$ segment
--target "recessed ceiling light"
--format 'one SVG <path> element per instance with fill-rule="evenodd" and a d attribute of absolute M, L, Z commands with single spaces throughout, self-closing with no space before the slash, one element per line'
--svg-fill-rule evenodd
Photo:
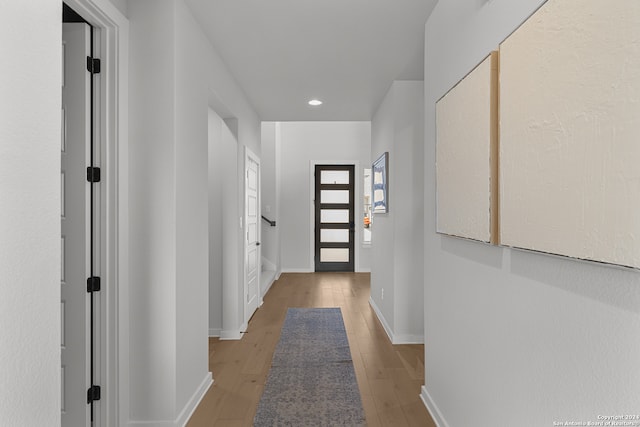
<path fill-rule="evenodd" d="M 323 102 L 317 99 L 313 99 L 309 101 L 308 104 L 312 106 L 318 106 L 322 105 Z"/>

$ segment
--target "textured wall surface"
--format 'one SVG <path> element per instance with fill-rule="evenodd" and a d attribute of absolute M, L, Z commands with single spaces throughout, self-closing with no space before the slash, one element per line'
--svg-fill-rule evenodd
<path fill-rule="evenodd" d="M 542 0 L 495 0 L 487 1 L 450 0 L 438 2 L 426 25 L 425 80 L 425 258 L 425 385 L 422 395 L 441 426 L 508 426 L 529 427 L 552 426 L 554 422 L 596 422 L 598 415 L 637 412 L 640 399 L 640 339 L 640 272 L 596 263 L 489 245 L 436 233 L 435 206 L 435 103 L 458 81 L 493 50 L 542 4 Z"/>
<path fill-rule="evenodd" d="M 60 348 L 61 338 L 60 284 L 61 270 L 60 190 L 61 74 L 61 2 L 40 0 L 27 2 L 0 2 L 0 176 L 0 425 L 8 427 L 60 426 L 61 390 L 60 382 L 61 364 Z"/>
<path fill-rule="evenodd" d="M 489 242 L 491 237 L 491 189 L 492 113 L 492 72 L 498 72 L 491 62 L 497 60 L 492 55 L 483 61 L 436 103 L 436 118 L 437 140 L 436 152 L 437 186 L 437 232 Z"/>
<path fill-rule="evenodd" d="M 595 0 L 547 1 L 546 3 L 501 45 L 500 75 L 501 240 L 506 245 L 640 268 L 640 166 L 640 119 L 640 2 L 633 0 L 602 2 Z"/>

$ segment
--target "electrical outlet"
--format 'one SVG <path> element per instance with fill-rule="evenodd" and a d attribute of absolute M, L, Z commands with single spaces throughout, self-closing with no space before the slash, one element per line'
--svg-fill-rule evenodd
<path fill-rule="evenodd" d="M 381 299 L 384 300 L 384 288 L 382 288 L 381 293 Z"/>

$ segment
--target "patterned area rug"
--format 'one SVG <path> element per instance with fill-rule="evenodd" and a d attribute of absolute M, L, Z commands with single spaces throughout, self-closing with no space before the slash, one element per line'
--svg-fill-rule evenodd
<path fill-rule="evenodd" d="M 289 308 L 282 330 L 280 340 L 276 348 L 264 391 L 254 419 L 254 426 L 366 426 L 366 422 L 341 312 L 339 308 Z"/>

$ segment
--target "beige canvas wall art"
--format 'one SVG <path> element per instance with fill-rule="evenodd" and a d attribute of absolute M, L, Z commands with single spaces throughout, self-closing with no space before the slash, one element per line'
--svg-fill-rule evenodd
<path fill-rule="evenodd" d="M 549 0 L 500 46 L 500 240 L 503 245 L 640 268 L 640 0 Z"/>
<path fill-rule="evenodd" d="M 437 202 L 437 232 L 481 241 L 497 243 L 498 232 L 497 195 L 497 79 L 498 54 L 494 52 L 484 60 L 436 103 L 436 168 Z"/>

